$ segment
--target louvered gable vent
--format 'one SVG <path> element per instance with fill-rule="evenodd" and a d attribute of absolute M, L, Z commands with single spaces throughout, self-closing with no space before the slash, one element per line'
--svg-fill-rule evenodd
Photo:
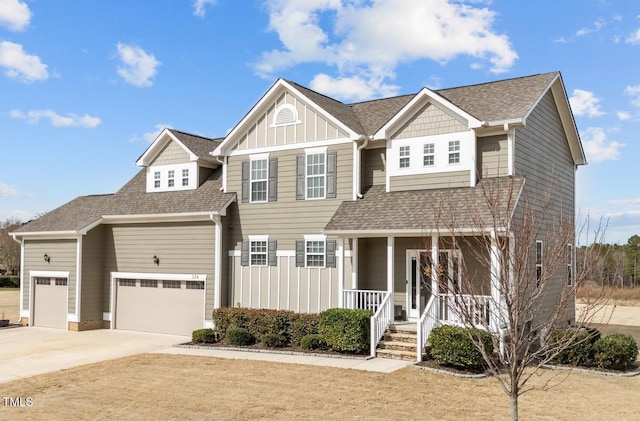
<path fill-rule="evenodd" d="M 276 110 L 273 123 L 275 126 L 293 124 L 297 124 L 297 111 L 292 105 L 288 104 L 280 105 Z"/>

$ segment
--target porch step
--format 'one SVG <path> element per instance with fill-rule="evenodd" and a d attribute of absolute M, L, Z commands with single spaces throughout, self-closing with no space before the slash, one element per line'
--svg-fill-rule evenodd
<path fill-rule="evenodd" d="M 397 324 L 399 325 L 391 325 L 385 332 L 382 339 L 379 344 L 376 351 L 376 356 L 381 358 L 396 359 L 410 361 L 416 361 L 416 350 L 417 336 L 415 329 L 411 329 L 411 325 Z"/>
<path fill-rule="evenodd" d="M 416 354 L 415 350 L 413 351 L 396 350 L 386 349 L 378 349 L 376 352 L 376 356 L 380 358 L 392 359 L 408 361 L 416 361 Z"/>
<path fill-rule="evenodd" d="M 387 330 L 384 335 L 383 341 L 409 343 L 412 345 L 416 344 L 417 337 L 415 333 L 397 332 Z"/>

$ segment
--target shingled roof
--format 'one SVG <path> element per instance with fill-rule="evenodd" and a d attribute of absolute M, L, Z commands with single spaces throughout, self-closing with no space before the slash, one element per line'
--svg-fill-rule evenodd
<path fill-rule="evenodd" d="M 192 152 L 200 158 L 209 159 L 214 159 L 209 153 L 215 149 L 224 138 L 216 138 L 214 139 L 188 133 L 169 128 L 166 129 L 172 134 Z"/>
<path fill-rule="evenodd" d="M 524 183 L 524 178 L 501 177 L 482 180 L 473 188 L 466 187 L 445 189 L 432 189 L 412 191 L 386 192 L 384 185 L 373 185 L 359 201 L 344 201 L 324 229 L 327 234 L 340 234 L 382 231 L 429 231 L 447 228 L 453 221 L 457 227 L 471 228 L 492 227 L 494 222 L 488 198 L 501 205 L 496 207 L 505 213 L 500 218 L 506 218 L 514 208 L 519 193 Z"/>

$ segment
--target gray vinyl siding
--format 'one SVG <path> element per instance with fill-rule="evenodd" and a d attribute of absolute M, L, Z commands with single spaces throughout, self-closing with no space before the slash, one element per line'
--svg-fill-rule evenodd
<path fill-rule="evenodd" d="M 60 271 L 69 272 L 68 289 L 68 313 L 75 314 L 76 290 L 77 240 L 73 239 L 66 240 L 24 240 L 24 269 L 23 307 L 26 311 L 29 307 L 30 281 L 30 271 Z M 49 263 L 44 261 L 43 257 L 45 253 L 51 258 Z"/>
<path fill-rule="evenodd" d="M 426 136 L 468 131 L 468 127 L 464 123 L 442 109 L 429 102 L 395 133 L 391 137 L 391 139 L 399 139 Z"/>
<path fill-rule="evenodd" d="M 304 153 L 304 149 L 299 149 L 270 152 L 269 158 L 278 158 L 278 196 L 276 202 L 256 203 L 238 203 L 228 207 L 228 216 L 231 229 L 230 249 L 240 250 L 242 240 L 246 240 L 249 235 L 269 235 L 269 240 L 277 240 L 279 250 L 295 250 L 295 240 L 302 240 L 305 234 L 320 234 L 342 201 L 353 199 L 352 173 L 353 143 L 328 146 L 328 152 L 337 151 L 337 194 L 336 199 L 296 200 L 296 157 Z M 242 178 L 241 173 L 241 162 L 250 158 L 245 156 L 232 156 L 228 158 L 228 172 L 227 187 L 228 191 L 241 191 Z"/>
<path fill-rule="evenodd" d="M 462 293 L 466 294 L 473 293 L 479 295 L 491 295 L 491 275 L 490 268 L 487 264 L 489 260 L 489 256 L 487 246 L 481 238 L 471 237 L 466 237 L 458 240 L 463 262 L 462 269 L 462 276 L 467 278 L 468 282 L 463 281 L 462 284 L 463 289 Z M 470 286 L 472 291 L 467 290 Z M 481 258 L 479 255 L 486 256 Z"/>
<path fill-rule="evenodd" d="M 526 126 L 516 129 L 514 142 L 515 174 L 526 178 L 521 205 L 525 201 L 536 209 L 540 210 L 547 194 L 551 193 L 552 206 L 544 219 L 548 222 L 543 224 L 539 240 L 553 236 L 554 231 L 553 222 L 557 223 L 559 217 L 571 224 L 574 220 L 575 168 L 565 135 L 551 91 L 549 91 L 528 118 Z M 566 271 L 559 271 L 548 293 L 550 298 L 543 302 L 540 311 L 541 315 L 549 314 L 555 304 L 555 297 L 566 280 Z M 573 310 L 568 310 L 569 317 L 573 317 Z M 535 260 L 535 249 L 531 257 Z"/>
<path fill-rule="evenodd" d="M 210 319 L 214 304 L 215 227 L 212 222 L 192 222 L 190 223 L 162 223 L 111 225 L 105 226 L 105 269 L 104 276 L 105 282 L 103 308 L 110 312 L 110 280 L 111 272 L 128 272 L 170 274 L 207 274 L 206 289 L 206 316 Z M 158 266 L 152 262 L 154 254 L 161 260 Z"/>
<path fill-rule="evenodd" d="M 359 282 L 358 289 L 387 290 L 387 252 L 386 248 L 387 242 L 387 238 L 360 238 L 358 241 L 358 274 Z"/>
<path fill-rule="evenodd" d="M 362 188 L 374 185 L 384 185 L 386 182 L 386 148 L 378 148 L 374 149 L 363 149 L 361 158 L 362 159 L 361 166 Z"/>
<path fill-rule="evenodd" d="M 401 176 L 394 176 L 390 177 L 390 191 L 420 190 L 425 189 L 452 188 L 469 186 L 470 175 L 469 171 L 453 171 L 451 172 L 432 174 L 421 174 Z"/>
<path fill-rule="evenodd" d="M 189 162 L 189 155 L 180 145 L 173 141 L 171 141 L 166 145 L 156 158 L 150 165 L 163 165 L 180 164 Z"/>
<path fill-rule="evenodd" d="M 103 320 L 102 302 L 103 302 L 104 283 L 108 283 L 108 277 L 105 282 L 104 273 L 104 226 L 98 226 L 86 234 L 82 239 L 82 267 L 81 290 L 81 301 L 80 322 L 84 321 Z"/>
<path fill-rule="evenodd" d="M 486 137 L 479 137 L 477 140 L 477 171 L 480 178 L 497 177 L 508 175 L 508 146 L 506 134 Z"/>

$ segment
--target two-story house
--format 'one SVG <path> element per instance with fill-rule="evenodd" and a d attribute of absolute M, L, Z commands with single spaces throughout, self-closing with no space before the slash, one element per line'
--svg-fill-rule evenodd
<path fill-rule="evenodd" d="M 13 232 L 22 247 L 21 316 L 24 323 L 74 330 L 104 328 L 185 334 L 211 324 L 212 311 L 222 305 L 313 312 L 335 307 L 386 309 L 387 318 L 418 320 L 436 290 L 421 282 L 424 265 L 439 265 L 455 280 L 461 260 L 473 266 L 470 249 L 448 249 L 442 221 L 435 217 L 434 206 L 445 197 L 457 206 L 461 235 L 472 235 L 463 228 L 484 211 L 482 190 L 489 184 L 500 195 L 515 191 L 534 197 L 548 193 L 540 187 L 555 183 L 554 209 L 573 219 L 576 169 L 586 161 L 560 74 L 556 72 L 442 90 L 423 89 L 414 94 L 347 105 L 287 80 L 278 80 L 224 138 L 208 139 L 166 128 L 136 162 L 143 169 L 116 194 L 80 197 Z M 477 267 L 476 272 L 486 274 L 486 295 L 492 295 L 489 268 Z M 491 235 L 508 235 L 508 226 Z"/>

